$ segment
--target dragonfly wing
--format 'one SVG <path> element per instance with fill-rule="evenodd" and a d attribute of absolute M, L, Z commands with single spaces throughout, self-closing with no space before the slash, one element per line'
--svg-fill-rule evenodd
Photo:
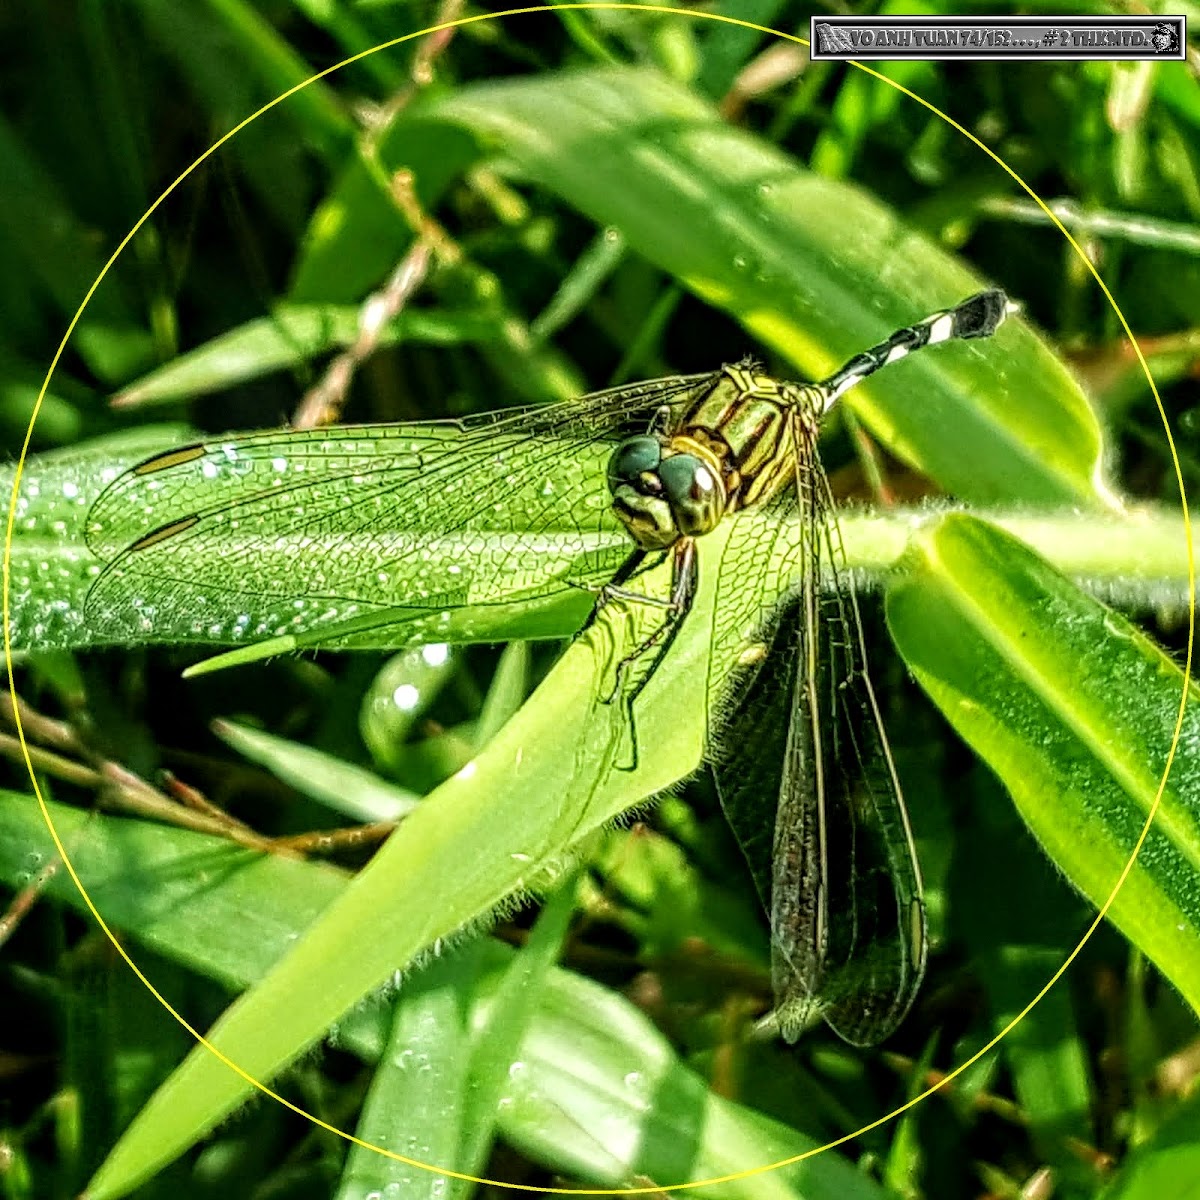
<path fill-rule="evenodd" d="M 453 422 L 268 432 L 199 443 L 155 456 L 117 478 L 99 497 L 88 516 L 88 546 L 109 564 L 88 595 L 89 617 L 111 634 L 144 632 L 158 606 L 191 607 L 199 614 L 197 633 L 212 639 L 273 634 L 314 618 L 330 621 L 397 606 L 429 610 L 554 594 L 571 584 L 604 581 L 628 553 L 628 539 L 611 513 L 601 480 L 612 441 L 628 430 L 641 430 L 661 408 L 677 404 L 710 376 L 676 377 L 590 395 L 568 403 Z"/>
<path fill-rule="evenodd" d="M 792 798 L 782 800 L 775 842 L 787 847 L 792 839 L 785 813 L 794 806 L 815 807 L 818 852 L 823 857 L 817 938 L 823 958 L 817 986 L 824 1018 L 844 1040 L 859 1046 L 874 1045 L 891 1035 L 911 1006 L 923 976 L 926 954 L 926 921 L 915 844 L 875 694 L 866 669 L 866 650 L 857 599 L 848 579 L 836 523 L 827 519 L 834 506 L 823 471 L 812 474 L 808 516 L 814 544 L 826 569 L 802 627 L 799 678 L 790 745 Z M 777 876 L 776 886 L 786 909 L 786 878 Z M 814 771 L 808 771 L 809 742 L 816 750 Z"/>
<path fill-rule="evenodd" d="M 732 686 L 730 707 L 717 739 L 714 769 L 723 809 L 746 858 L 771 926 L 772 978 L 780 1027 L 786 1039 L 792 1042 L 822 1008 L 821 986 L 826 967 L 826 859 L 821 850 L 821 812 L 811 773 L 813 755 L 811 738 L 797 735 L 798 723 L 808 718 L 808 699 L 796 693 L 801 680 L 797 667 L 805 648 L 803 602 L 792 596 L 780 605 L 762 631 L 762 662 L 745 670 Z"/>
<path fill-rule="evenodd" d="M 781 578 L 772 578 L 766 558 L 776 555 L 773 542 L 735 548 L 736 529 L 722 559 L 722 572 L 733 554 L 742 609 L 751 591 L 745 580 L 747 554 L 762 556 L 755 570 L 760 597 L 758 651 L 730 686 L 713 746 L 714 775 L 724 810 L 744 852 L 771 922 L 773 982 L 781 1031 L 794 1041 L 818 1011 L 847 1042 L 872 1045 L 887 1037 L 908 1011 L 919 985 L 925 958 L 925 921 L 915 849 L 878 708 L 865 668 L 865 652 L 857 603 L 845 575 L 843 554 L 826 518 L 832 503 L 813 445 L 803 445 L 797 455 L 797 492 L 775 504 L 776 515 L 794 514 L 798 496 L 801 533 L 799 552 Z"/>
<path fill-rule="evenodd" d="M 765 912 L 770 912 L 773 874 L 773 839 L 776 811 L 785 781 L 789 714 L 795 678 L 794 658 L 800 647 L 785 644 L 784 632 L 796 639 L 799 622 L 782 620 L 778 599 L 782 584 L 769 578 L 770 564 L 779 560 L 774 548 L 789 514 L 788 505 L 772 505 L 779 522 L 758 522 L 735 518 L 721 563 L 714 606 L 709 694 L 711 764 L 722 809 L 747 862 Z M 719 656 L 734 647 L 743 648 L 744 663 L 723 687 L 717 688 L 712 677 Z"/>

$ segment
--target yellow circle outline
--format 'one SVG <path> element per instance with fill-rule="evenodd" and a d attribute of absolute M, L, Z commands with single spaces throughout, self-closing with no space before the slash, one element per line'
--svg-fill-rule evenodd
<path fill-rule="evenodd" d="M 79 878 L 56 829 L 36 779 L 16 700 L 9 617 L 11 549 L 21 478 L 37 416 L 61 356 L 88 303 L 126 246 L 185 178 L 250 123 L 312 83 L 370 55 L 422 37 L 487 20 L 559 10 L 604 9 L 687 16 L 742 27 L 808 47 L 807 39 L 733 17 L 668 6 L 603 0 L 598 3 L 553 3 L 462 17 L 387 41 L 321 70 L 259 108 L 217 140 L 168 185 L 116 247 L 81 302 L 55 352 L 36 400 L 15 471 L 4 538 L 0 600 L 7 677 L 17 734 L 39 808 L 62 861 L 93 918 L 140 982 L 193 1038 L 252 1087 L 317 1126 L 358 1146 L 411 1166 L 467 1182 L 541 1194 L 611 1196 L 663 1194 L 728 1183 L 787 1167 L 857 1138 L 903 1114 L 944 1087 L 989 1053 L 1030 1013 L 1069 968 L 1104 919 L 1134 865 L 1160 805 L 1179 745 L 1190 685 L 1196 613 L 1195 596 L 1196 572 L 1193 540 L 1180 462 L 1163 404 L 1145 358 L 1122 311 L 1087 255 L 1052 210 L 1012 168 L 974 134 L 906 87 L 856 60 L 851 65 L 892 87 L 936 115 L 982 150 L 1034 200 L 1084 263 L 1117 316 L 1150 387 L 1163 424 L 1180 492 L 1188 560 L 1189 614 L 1183 691 L 1164 773 L 1137 841 L 1109 896 L 1075 948 L 1033 999 L 979 1050 L 929 1088 L 873 1122 L 818 1147 L 780 1161 L 705 1180 L 621 1189 L 584 1189 L 518 1184 L 484 1178 L 424 1163 L 370 1143 L 333 1126 L 287 1100 L 238 1066 L 190 1025 L 140 970 L 105 922 Z"/>

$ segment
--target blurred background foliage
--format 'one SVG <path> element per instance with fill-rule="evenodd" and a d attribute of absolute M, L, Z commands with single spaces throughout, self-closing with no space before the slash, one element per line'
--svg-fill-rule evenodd
<path fill-rule="evenodd" d="M 1104 432 L 1106 479 L 1129 501 L 1174 505 L 1179 488 L 1154 400 L 1108 303 L 1060 234 L 1005 173 L 937 116 L 876 78 L 748 29 L 654 11 L 543 12 L 472 24 L 368 57 L 300 91 L 210 157 L 141 228 L 92 299 L 60 361 L 32 432 L 32 449 L 128 464 L 187 433 L 265 427 L 317 415 L 376 422 L 454 416 L 520 402 L 554 402 L 616 381 L 710 368 L 756 349 L 783 375 L 804 358 L 762 313 L 747 314 L 628 244 L 627 233 L 545 183 L 561 149 L 548 133 L 539 172 L 437 114 L 485 108 L 493 80 L 571 84 L 564 71 L 640 68 L 825 179 L 847 181 L 1014 297 L 1073 367 Z M 913 1016 L 883 1050 L 854 1052 L 820 1029 L 789 1050 L 751 1033 L 769 1002 L 765 933 L 735 847 L 703 779 L 595 843 L 564 900 L 518 911 L 352 1014 L 323 1053 L 305 1055 L 275 1085 L 291 1102 L 402 1153 L 525 1185 L 646 1187 L 736 1171 L 848 1135 L 936 1081 L 1001 1029 L 1062 961 L 1093 913 L 1035 847 L 1000 786 L 910 682 L 872 604 L 873 666 L 921 846 L 935 947 L 930 974 Z M 471 759 L 549 667 L 558 645 L 287 657 L 252 670 L 184 683 L 185 649 L 28 650 L 15 673 L 43 784 L 73 839 L 97 839 L 112 862 L 106 912 L 148 973 L 197 1028 L 206 1029 L 342 889 L 367 840 L 334 846 L 337 866 L 261 853 L 262 838 L 401 816 Z M 0 131 L 0 429 L 16 457 L 47 366 L 73 313 L 117 243 L 182 167 L 262 104 L 352 53 L 480 8 L 371 0 L 63 1 L 3 6 Z M 918 1108 L 790 1171 L 718 1186 L 703 1195 L 1173 1197 L 1200 1168 L 1199 1047 L 1192 1010 L 1115 930 L 1102 925 L 1064 981 L 1003 1045 Z M 1200 482 L 1195 374 L 1200 338 L 1200 88 L 1193 64 L 913 63 L 876 65 L 981 138 L 1052 204 L 1101 272 L 1151 362 L 1189 488 Z M 53 866 L 5 713 L 5 947 L 0 1179 L 9 1197 L 75 1196 L 191 1043 L 116 957 Z M 395 1166 L 260 1100 L 136 1190 L 138 1196 L 469 1195 L 468 1185 Z M 831 423 L 824 449 L 840 495 L 890 504 L 939 493 L 935 484 L 890 455 L 848 413 Z M 1137 617 L 1182 660 L 1187 599 L 1176 574 L 1131 590 Z M 921 264 L 880 243 L 873 261 L 883 310 L 912 318 L 926 311 Z M 810 8 L 777 0 L 745 0 L 706 9 L 806 35 Z M 817 286 L 780 320 L 830 324 L 846 296 Z M 673 224 L 655 194 L 610 196 L 598 174 L 594 202 Z M 1082 527 L 1079 538 L 1104 548 L 1105 517 Z M 388 317 L 364 345 L 373 294 Z M 220 836 L 245 857 L 227 880 Z M 194 855 L 223 864 L 197 888 Z M 880 11 L 941 12 L 938 4 L 903 4 Z M 76 538 L 68 517 L 49 535 Z"/>

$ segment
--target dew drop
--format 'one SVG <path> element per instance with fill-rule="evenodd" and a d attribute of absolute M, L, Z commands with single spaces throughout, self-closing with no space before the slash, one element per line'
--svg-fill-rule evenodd
<path fill-rule="evenodd" d="M 423 647 L 420 654 L 428 666 L 435 667 L 445 664 L 449 656 L 449 646 L 444 643 L 433 643 Z"/>

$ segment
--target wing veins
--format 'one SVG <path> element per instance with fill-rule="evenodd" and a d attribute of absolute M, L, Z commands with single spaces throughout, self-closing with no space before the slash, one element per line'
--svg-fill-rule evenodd
<path fill-rule="evenodd" d="M 405 490 L 418 480 L 432 496 L 450 472 L 465 476 L 487 458 L 511 453 L 517 460 L 501 479 L 483 478 L 476 487 L 457 492 L 453 504 L 461 519 L 440 519 L 441 509 L 418 505 L 419 529 L 435 530 L 439 536 L 454 536 L 468 527 L 479 506 L 500 490 L 529 485 L 555 448 L 566 454 L 614 436 L 622 422 L 672 401 L 678 406 L 681 394 L 713 378 L 707 373 L 608 389 L 560 405 L 524 408 L 497 418 L 491 413 L 461 420 L 424 423 L 425 428 L 464 436 L 426 451 L 409 451 L 416 463 L 388 488 L 370 490 L 369 481 L 398 470 L 394 455 L 378 465 L 353 464 L 339 471 L 258 489 L 251 494 L 182 513 L 183 503 L 164 504 L 156 526 L 113 554 L 89 593 L 89 608 L 109 586 L 131 574 L 172 591 L 277 599 L 281 593 L 232 587 L 214 578 L 201 582 L 170 571 L 171 557 L 186 545 L 202 555 L 207 542 L 219 551 L 222 531 L 229 520 L 269 521 L 274 510 L 308 506 L 301 519 L 280 520 L 278 527 L 221 556 L 222 569 L 237 573 L 255 555 L 255 542 L 312 536 L 312 530 L 347 507 L 345 480 L 367 480 L 363 517 L 335 531 L 338 545 L 361 535 L 372 525 L 385 525 L 402 509 Z M 318 459 L 317 445 L 353 457 L 343 444 L 361 442 L 385 445 L 394 438 L 407 441 L 419 435 L 403 426 L 346 426 L 286 435 L 274 431 L 206 443 L 205 454 L 157 473 L 138 476 L 136 466 L 113 481 L 95 501 L 88 524 L 111 510 L 118 512 L 122 504 L 136 507 L 147 483 L 202 470 L 206 461 L 219 463 L 232 447 L 251 465 L 275 455 Z M 556 512 L 572 513 L 583 497 L 577 486 L 565 489 L 537 513 L 537 525 L 513 536 L 541 535 L 553 526 Z M 335 600 L 386 608 L 380 601 L 365 598 L 354 576 L 349 590 L 314 593 L 311 600 Z M 137 549 L 137 543 L 155 531 L 194 517 L 179 533 Z M 523 439 L 542 438 L 554 442 L 540 454 L 517 457 Z M 597 512 L 595 521 L 572 517 L 577 533 L 604 532 L 604 512 Z M 324 488 L 325 502 L 314 512 L 304 497 L 314 487 Z M 392 557 L 371 563 L 372 574 L 391 571 L 401 559 Z M 490 571 L 502 574 L 515 546 Z M 413 608 L 426 607 L 439 597 L 426 597 Z M 545 586 L 535 594 L 552 594 L 560 588 Z M 94 549 L 105 540 L 88 535 Z M 584 563 L 596 555 L 582 550 Z M 598 570 L 599 557 L 586 572 Z"/>

